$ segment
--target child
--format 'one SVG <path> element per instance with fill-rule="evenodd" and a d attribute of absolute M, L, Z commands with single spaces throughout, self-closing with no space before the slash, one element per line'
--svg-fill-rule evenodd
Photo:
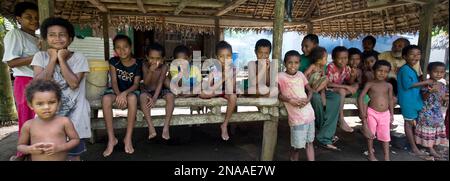
<path fill-rule="evenodd" d="M 304 75 L 308 78 L 309 84 L 313 91 L 316 92 L 320 92 L 321 97 L 323 105 L 325 109 L 326 103 L 326 98 L 325 91 L 327 84 L 327 77 L 326 77 L 324 69 L 327 62 L 327 53 L 325 48 L 321 47 L 317 47 L 313 49 L 312 50 L 310 56 L 311 65 L 309 67 L 305 72 Z"/>
<path fill-rule="evenodd" d="M 255 51 L 254 49 L 257 59 L 256 63 L 253 61 L 248 63 L 249 70 L 249 74 L 252 75 L 256 75 L 256 77 L 252 76 L 249 76 L 249 81 L 251 85 L 249 86 L 248 90 L 248 94 L 252 94 L 257 97 L 262 96 L 268 96 L 269 94 L 269 89 L 264 89 L 270 87 L 270 63 L 271 43 L 269 40 L 265 39 L 261 39 L 256 42 L 255 47 Z M 261 72 L 259 72 L 259 63 L 264 64 L 265 64 L 265 69 Z M 258 83 L 263 81 L 264 76 L 265 76 L 265 80 L 264 85 L 267 85 L 265 86 L 259 86 Z M 255 74 L 254 74 L 250 72 L 255 72 Z"/>
<path fill-rule="evenodd" d="M 26 121 L 34 118 L 34 112 L 28 107 L 24 92 L 26 86 L 33 78 L 33 69 L 29 66 L 35 53 L 39 51 L 38 45 L 39 39 L 35 34 L 35 32 L 39 27 L 38 8 L 36 4 L 29 2 L 20 2 L 15 5 L 14 10 L 14 14 L 15 18 L 20 25 L 21 29 L 13 29 L 7 33 L 4 38 L 4 52 L 2 61 L 8 65 L 12 69 L 14 78 L 14 97 L 16 105 L 18 118 L 19 135 L 22 127 L 25 122 Z M 17 152 L 16 156 L 20 157 L 21 156 L 20 152 Z M 15 157 L 11 158 L 15 160 Z"/>
<path fill-rule="evenodd" d="M 342 46 L 336 46 L 332 52 L 332 56 L 333 62 L 327 66 L 327 76 L 328 82 L 327 86 L 335 92 L 339 93 L 341 97 L 340 101 L 340 105 L 339 112 L 340 116 L 339 120 L 341 129 L 347 132 L 353 132 L 353 129 L 349 126 L 347 124 L 344 119 L 343 110 L 344 101 L 347 94 L 352 94 L 356 93 L 357 85 L 353 85 L 356 78 L 354 73 L 351 77 L 351 70 L 349 66 L 347 66 L 348 58 L 348 52 L 346 48 Z M 351 84 L 346 86 L 344 83 Z"/>
<path fill-rule="evenodd" d="M 348 51 L 348 64 L 351 70 L 350 73 L 351 77 L 355 77 L 355 81 L 353 81 L 359 85 L 359 87 L 362 87 L 362 65 L 361 66 L 362 58 L 362 54 L 360 50 L 356 48 L 349 48 Z"/>
<path fill-rule="evenodd" d="M 286 52 L 284 59 L 284 64 L 286 68 L 286 72 L 279 72 L 278 79 L 279 88 L 281 93 L 279 97 L 284 104 L 288 112 L 288 117 L 291 133 L 291 145 L 293 148 L 290 157 L 291 161 L 298 161 L 299 153 L 299 149 L 306 148 L 307 161 L 314 161 L 314 149 L 313 145 L 315 128 L 314 123 L 315 118 L 313 109 L 310 103 L 312 96 L 313 89 L 310 87 L 306 78 L 298 69 L 300 62 L 300 54 L 294 50 Z M 308 96 L 305 92 L 305 87 L 308 91 Z"/>
<path fill-rule="evenodd" d="M 417 148 L 416 143 L 414 139 L 414 131 L 415 123 L 419 116 L 419 112 L 423 106 L 423 102 L 422 98 L 420 94 L 420 87 L 429 85 L 435 82 L 431 78 L 425 81 L 419 82 L 416 71 L 412 68 L 420 61 L 421 55 L 421 51 L 419 47 L 415 45 L 410 45 L 405 47 L 402 51 L 402 55 L 407 63 L 400 68 L 397 75 L 398 96 L 398 100 L 405 123 L 404 124 L 404 128 L 406 136 L 411 147 L 412 153 L 410 153 L 414 155 L 428 160 L 427 154 L 422 152 Z"/>
<path fill-rule="evenodd" d="M 430 78 L 433 82 L 431 85 L 423 86 L 420 90 L 422 94 L 424 101 L 424 106 L 419 114 L 415 131 L 415 139 L 416 143 L 423 146 L 428 148 L 430 153 L 434 158 L 438 160 L 443 158 L 443 155 L 439 154 L 434 148 L 434 146 L 439 145 L 445 145 L 449 143 L 446 136 L 443 113 L 441 110 L 442 104 L 446 101 L 448 101 L 448 96 L 446 99 L 446 93 L 448 93 L 448 87 L 441 82 L 437 81 L 445 78 L 445 64 L 441 62 L 433 62 L 428 65 L 428 71 Z"/>
<path fill-rule="evenodd" d="M 113 103 L 120 109 L 124 109 L 127 108 L 127 128 L 124 140 L 125 148 L 125 153 L 132 154 L 134 150 L 132 143 L 132 136 L 137 110 L 137 98 L 139 95 L 139 85 L 142 75 L 142 62 L 132 57 L 131 50 L 131 41 L 129 37 L 125 35 L 117 35 L 113 40 L 114 51 L 119 56 L 113 57 L 109 60 L 109 64 L 111 83 L 111 87 L 105 90 L 102 100 L 102 108 L 108 136 L 108 142 L 107 147 L 103 153 L 104 158 L 112 154 L 114 147 L 118 142 L 118 141 L 114 134 L 114 130 L 112 122 L 113 120 Z"/>
<path fill-rule="evenodd" d="M 141 87 L 141 91 L 140 100 L 141 109 L 144 113 L 144 117 L 148 124 L 149 134 L 148 139 L 154 138 L 157 134 L 152 121 L 151 116 L 151 110 L 155 105 L 158 98 L 164 98 L 166 101 L 166 115 L 163 129 L 162 138 L 166 140 L 170 139 L 169 127 L 174 108 L 174 96 L 169 89 L 163 88 L 163 84 L 167 74 L 168 70 L 168 66 L 164 64 L 164 48 L 160 44 L 154 43 L 149 46 L 146 51 L 147 61 L 144 63 L 142 68 L 143 72 L 143 77 L 144 83 Z"/>
<path fill-rule="evenodd" d="M 24 154 L 31 154 L 31 161 L 65 161 L 67 158 L 68 151 L 76 147 L 81 142 L 72 122 L 66 117 L 56 115 L 61 99 L 61 90 L 58 84 L 52 81 L 44 80 L 34 80 L 26 87 L 26 95 L 27 101 L 31 109 L 33 109 L 37 115 L 37 117 L 25 123 L 22 129 L 22 133 L 19 138 L 17 149 Z"/>
<path fill-rule="evenodd" d="M 199 67 L 193 65 L 189 48 L 183 45 L 178 45 L 174 50 L 173 55 L 175 59 L 173 60 L 185 60 L 189 63 L 187 67 L 180 67 L 179 65 L 177 69 L 169 70 L 169 74 L 165 80 L 165 87 L 171 90 L 171 87 L 175 88 L 183 86 L 189 87 L 189 93 L 184 92 L 180 89 L 175 89 L 171 91 L 178 96 L 176 97 L 184 97 L 182 98 L 191 97 L 195 97 L 196 93 L 200 92 L 202 76 Z M 184 74 L 188 75 L 183 77 Z M 183 71 L 186 69 L 187 71 Z"/>
<path fill-rule="evenodd" d="M 376 138 L 382 142 L 385 162 L 390 160 L 389 152 L 390 132 L 390 125 L 393 121 L 394 108 L 393 97 L 393 89 L 392 85 L 385 81 L 391 68 L 390 62 L 382 60 L 376 62 L 373 68 L 375 76 L 375 79 L 367 83 L 358 98 L 358 104 L 363 105 L 364 98 L 368 93 L 370 100 L 367 110 L 363 107 L 359 107 L 360 112 L 363 122 L 363 132 L 368 142 L 368 160 L 371 161 L 378 161 L 377 160 L 374 154 L 373 141 Z"/>
<path fill-rule="evenodd" d="M 363 60 L 363 71 L 362 82 L 363 86 L 366 82 L 372 81 L 374 78 L 374 74 L 372 69 L 374 65 L 378 59 L 378 58 L 376 54 L 372 52 L 373 53 L 363 54 L 362 58 Z M 395 87 L 394 88 L 395 90 Z"/>
<path fill-rule="evenodd" d="M 43 21 L 40 29 L 42 38 L 46 41 L 49 47 L 47 51 L 43 51 L 36 53 L 31 64 L 33 66 L 35 79 L 54 80 L 60 87 L 62 91 L 61 104 L 57 115 L 67 116 L 73 123 L 77 132 L 80 137 L 80 144 L 75 148 L 69 152 L 69 159 L 74 160 L 79 160 L 81 155 L 86 149 L 83 139 L 91 137 L 90 120 L 90 105 L 86 98 L 86 81 L 85 74 L 89 72 L 89 68 L 87 59 L 83 54 L 76 52 L 70 52 L 67 48 L 73 40 L 75 33 L 73 25 L 68 21 L 62 18 L 55 18 L 51 17 Z"/>
<path fill-rule="evenodd" d="M 307 70 L 311 63 L 309 57 L 312 50 L 318 46 L 319 46 L 319 40 L 317 35 L 313 34 L 307 34 L 303 39 L 301 44 L 302 50 L 304 54 L 301 55 L 301 59 L 300 64 L 299 71 L 304 72 Z"/>
<path fill-rule="evenodd" d="M 232 114 L 236 108 L 236 104 L 237 98 L 235 91 L 236 79 L 236 71 L 234 67 L 231 67 L 232 73 L 233 75 L 231 79 L 224 80 L 228 76 L 225 76 L 227 68 L 224 66 L 232 66 L 231 62 L 232 60 L 232 48 L 230 44 L 225 41 L 219 41 L 216 46 L 216 55 L 222 67 L 222 71 L 220 72 L 215 69 L 208 75 L 208 84 L 212 88 L 209 90 L 203 90 L 199 97 L 203 99 L 209 99 L 215 97 L 224 97 L 227 101 L 227 106 L 225 118 L 223 124 L 220 125 L 221 131 L 221 138 L 226 141 L 229 140 L 229 136 L 227 127 L 229 119 L 230 119 Z M 231 84 L 233 88 L 233 92 L 231 93 L 225 92 L 226 84 Z M 222 94 L 215 94 L 215 92 L 219 91 L 220 87 L 222 87 Z"/>

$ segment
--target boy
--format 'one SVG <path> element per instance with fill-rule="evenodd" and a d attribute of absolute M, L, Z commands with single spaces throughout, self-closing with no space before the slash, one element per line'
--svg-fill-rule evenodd
<path fill-rule="evenodd" d="M 141 87 L 141 91 L 140 100 L 141 109 L 144 113 L 144 117 L 148 124 L 149 134 L 148 139 L 154 138 L 157 134 L 152 121 L 151 116 L 151 110 L 155 105 L 158 98 L 164 98 L 166 101 L 166 115 L 164 123 L 162 138 L 169 141 L 170 137 L 169 128 L 174 108 L 174 102 L 175 96 L 171 93 L 169 89 L 162 88 L 168 71 L 168 66 L 164 64 L 164 48 L 160 44 L 154 43 L 149 46 L 146 51 L 147 61 L 142 65 L 144 83 Z"/>
<path fill-rule="evenodd" d="M 222 70 L 218 71 L 217 67 L 213 66 L 213 69 L 208 76 L 208 82 L 206 82 L 210 87 L 211 89 L 203 90 L 199 97 L 203 99 L 209 99 L 215 97 L 224 97 L 227 101 L 227 108 L 225 118 L 223 124 L 220 125 L 221 131 L 221 138 L 226 141 L 229 140 L 228 127 L 227 129 L 229 119 L 236 108 L 237 96 L 235 92 L 236 78 L 236 71 L 234 67 L 229 68 L 232 72 L 232 77 L 225 76 L 227 68 L 224 66 L 232 66 L 231 62 L 232 60 L 232 48 L 230 44 L 225 41 L 219 41 L 216 46 L 216 55 L 219 62 L 221 64 Z M 226 84 L 231 85 L 232 89 L 232 92 L 225 91 L 226 89 Z M 216 94 L 216 92 L 220 92 L 221 90 L 221 94 Z M 222 88 L 222 90 L 219 89 Z"/>
<path fill-rule="evenodd" d="M 299 71 L 304 72 L 308 69 L 311 63 L 310 62 L 309 58 L 311 51 L 319 45 L 319 40 L 317 35 L 313 34 L 307 34 L 302 41 L 301 45 L 303 53 L 305 53 L 301 55 L 301 57 Z"/>
<path fill-rule="evenodd" d="M 267 89 L 270 85 L 270 63 L 271 43 L 268 39 L 261 39 L 256 42 L 255 47 L 255 53 L 258 61 L 252 61 L 248 63 L 249 71 L 249 75 L 257 75 L 255 76 L 249 76 L 248 83 L 250 84 L 248 88 L 248 93 L 257 97 L 261 96 L 265 96 L 269 95 L 269 89 Z M 257 84 L 261 82 L 265 84 L 259 86 Z M 264 68 L 260 72 L 260 67 Z M 262 65 L 258 65 L 261 63 Z M 265 75 L 265 82 L 264 80 Z"/>
<path fill-rule="evenodd" d="M 382 142 L 385 162 L 390 160 L 389 152 L 390 132 L 390 124 L 392 124 L 394 112 L 393 89 L 392 85 L 385 81 L 390 71 L 391 67 L 390 63 L 384 60 L 381 60 L 376 62 L 373 67 L 374 75 L 374 80 L 367 82 L 364 88 L 358 98 L 358 105 L 364 105 L 364 96 L 368 93 L 370 101 L 366 110 L 363 106 L 359 107 L 360 112 L 363 122 L 363 133 L 367 139 L 368 143 L 368 160 L 371 161 L 378 161 L 377 160 L 374 154 L 373 141 L 376 138 Z"/>
<path fill-rule="evenodd" d="M 86 91 L 85 84 L 86 80 L 85 75 L 89 70 L 87 59 L 83 54 L 76 52 L 70 52 L 67 48 L 73 40 L 75 33 L 73 25 L 68 21 L 62 18 L 49 17 L 43 22 L 40 29 L 42 38 L 48 43 L 49 47 L 48 51 L 43 51 L 36 53 L 31 64 L 33 66 L 35 79 L 54 80 L 60 87 L 62 91 L 61 104 L 57 115 L 67 116 L 74 124 L 76 130 L 80 137 L 80 144 L 68 153 L 71 160 L 79 160 L 82 153 L 86 151 L 86 147 L 82 138 L 87 138 L 91 137 L 90 120 L 90 105 L 86 98 Z"/>
<path fill-rule="evenodd" d="M 306 78 L 298 69 L 300 62 L 300 54 L 294 50 L 286 52 L 284 59 L 284 63 L 286 68 L 286 72 L 280 72 L 278 76 L 278 81 L 280 92 L 279 98 L 284 103 L 288 113 L 289 124 L 291 128 L 291 145 L 293 148 L 290 157 L 291 161 L 298 161 L 299 153 L 299 149 L 306 148 L 307 161 L 314 161 L 314 150 L 313 145 L 315 128 L 314 123 L 315 118 L 313 109 L 310 103 L 313 91 L 310 87 Z M 307 96 L 305 92 L 305 87 L 309 91 Z"/>
<path fill-rule="evenodd" d="M 363 50 L 363 55 L 365 54 L 372 53 L 372 52 L 378 56 L 380 53 L 375 50 L 374 49 L 374 48 L 376 44 L 376 38 L 370 35 L 363 38 L 362 43 L 363 48 L 364 52 Z"/>
<path fill-rule="evenodd" d="M 182 98 L 190 97 L 194 97 L 200 92 L 202 76 L 199 67 L 193 65 L 189 48 L 183 45 L 180 45 L 175 48 L 173 53 L 174 59 L 173 63 L 175 62 L 180 63 L 183 61 L 187 61 L 188 63 L 187 67 L 184 67 L 185 64 L 179 65 L 177 68 L 169 70 L 169 74 L 165 80 L 165 87 L 172 90 L 171 91 L 179 97 L 184 97 Z M 189 86 L 189 91 L 184 90 L 178 89 L 179 87 L 188 88 Z"/>
<path fill-rule="evenodd" d="M 22 133 L 19 138 L 17 150 L 25 154 L 31 154 L 31 161 L 64 161 L 67 159 L 68 151 L 74 148 L 80 143 L 80 139 L 71 121 L 67 117 L 57 116 L 56 113 L 61 100 L 61 90 L 56 82 L 45 80 L 34 80 L 26 87 L 26 95 L 27 101 L 30 107 L 36 114 L 38 117 L 26 122 L 22 128 Z"/>

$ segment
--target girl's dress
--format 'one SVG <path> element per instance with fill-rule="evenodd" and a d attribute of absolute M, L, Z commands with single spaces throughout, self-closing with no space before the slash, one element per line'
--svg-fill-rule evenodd
<path fill-rule="evenodd" d="M 415 132 L 416 143 L 421 145 L 425 147 L 431 147 L 435 145 L 443 144 L 444 145 L 448 144 L 448 140 L 446 137 L 446 131 L 443 114 L 441 110 L 441 104 L 442 98 L 449 89 L 442 83 L 438 83 L 438 87 L 436 91 L 430 86 L 425 86 L 421 88 L 421 92 L 423 96 L 424 106 L 420 112 Z"/>

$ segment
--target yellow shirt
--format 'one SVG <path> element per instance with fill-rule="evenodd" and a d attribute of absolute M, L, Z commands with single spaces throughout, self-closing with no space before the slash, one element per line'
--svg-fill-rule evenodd
<path fill-rule="evenodd" d="M 380 60 L 384 60 L 388 61 L 391 65 L 392 67 L 390 72 L 388 76 L 390 78 L 396 78 L 396 75 L 401 66 L 402 66 L 407 62 L 402 58 L 397 58 L 392 56 L 391 51 L 387 51 L 378 55 L 378 59 Z M 416 72 L 417 72 L 418 76 L 422 75 L 422 71 L 420 65 L 420 63 L 418 63 L 413 67 Z"/>

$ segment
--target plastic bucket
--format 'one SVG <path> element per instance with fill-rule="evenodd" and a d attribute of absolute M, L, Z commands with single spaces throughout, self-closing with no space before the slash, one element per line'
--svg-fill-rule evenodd
<path fill-rule="evenodd" d="M 108 80 L 109 63 L 107 61 L 103 60 L 88 60 L 90 72 L 87 74 L 86 83 L 86 98 L 90 101 L 100 99 L 105 89 L 107 88 Z"/>

